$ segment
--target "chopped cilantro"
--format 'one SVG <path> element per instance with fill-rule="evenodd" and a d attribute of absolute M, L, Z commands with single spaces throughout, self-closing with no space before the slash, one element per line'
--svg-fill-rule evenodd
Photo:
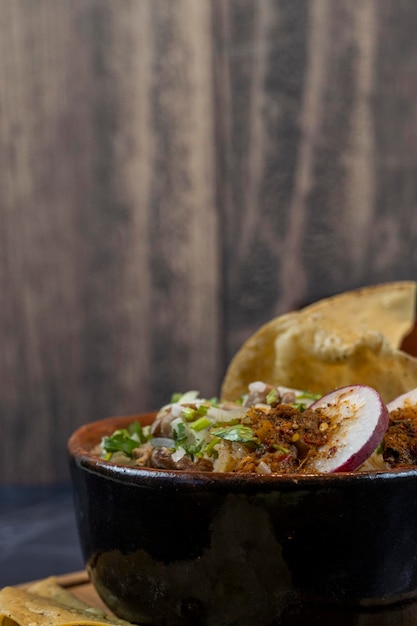
<path fill-rule="evenodd" d="M 215 451 L 215 446 L 220 443 L 221 439 L 218 437 L 213 437 L 210 442 L 206 444 L 203 450 L 203 453 L 209 456 L 212 456 L 216 458 L 218 457 L 218 453 L 216 449 Z"/>
<path fill-rule="evenodd" d="M 122 452 L 131 458 L 134 449 L 137 448 L 148 440 L 148 438 L 139 422 L 136 421 L 129 424 L 127 428 L 116 430 L 111 436 L 103 437 L 102 447 L 110 457 L 114 452 Z"/>
<path fill-rule="evenodd" d="M 232 426 L 216 428 L 211 431 L 212 435 L 230 441 L 235 442 L 239 442 L 252 445 L 259 446 L 259 440 L 254 436 L 252 431 L 249 427 L 241 425 L 234 425 Z"/>
<path fill-rule="evenodd" d="M 123 452 L 130 457 L 132 456 L 132 451 L 140 445 L 136 439 L 132 439 L 126 429 L 125 429 L 114 432 L 110 437 L 104 437 L 103 441 L 102 446 L 105 451 L 109 453 L 119 452 Z"/>
<path fill-rule="evenodd" d="M 149 437 L 146 435 L 144 430 L 141 425 L 138 421 L 135 421 L 128 425 L 127 430 L 130 436 L 134 439 L 136 438 L 141 444 L 146 442 L 147 441 Z"/>
<path fill-rule="evenodd" d="M 173 434 L 174 440 L 177 444 L 178 443 L 185 441 L 187 437 L 187 431 L 186 426 L 184 422 L 178 422 L 173 429 Z"/>

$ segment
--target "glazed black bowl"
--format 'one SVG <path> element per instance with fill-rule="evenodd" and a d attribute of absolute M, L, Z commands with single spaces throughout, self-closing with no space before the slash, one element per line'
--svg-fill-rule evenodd
<path fill-rule="evenodd" d="M 70 463 L 80 540 L 88 572 L 99 594 L 110 609 L 127 620 L 143 624 L 166 625 L 277 625 L 288 607 L 304 604 L 378 606 L 397 602 L 417 596 L 417 470 L 350 474 L 287 476 L 195 473 L 126 467 L 99 459 L 90 452 L 103 436 L 135 419 L 149 424 L 154 414 L 118 418 L 110 418 L 83 426 L 74 433 L 69 442 Z"/>

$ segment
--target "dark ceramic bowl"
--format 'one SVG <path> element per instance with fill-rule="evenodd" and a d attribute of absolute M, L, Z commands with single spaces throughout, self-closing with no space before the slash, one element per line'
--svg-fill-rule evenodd
<path fill-rule="evenodd" d="M 153 414 L 119 418 L 112 418 L 82 426 L 69 440 L 70 462 L 81 545 L 91 579 L 104 602 L 119 616 L 134 622 L 159 625 L 257 625 L 281 624 L 280 617 L 297 604 L 352 605 L 384 605 L 415 597 L 417 588 L 417 470 L 316 476 L 269 476 L 179 472 L 125 467 L 101 460 L 89 452 L 105 435 L 135 419 L 149 424 Z"/>

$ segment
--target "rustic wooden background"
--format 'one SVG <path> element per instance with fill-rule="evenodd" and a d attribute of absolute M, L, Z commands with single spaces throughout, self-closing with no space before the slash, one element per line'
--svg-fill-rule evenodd
<path fill-rule="evenodd" d="M 0 421 L 0 481 L 6 483 L 58 482 L 67 480 L 65 441 L 72 430 L 83 422 L 110 415 L 151 409 L 166 401 L 173 391 L 195 388 L 206 394 L 216 394 L 228 361 L 246 337 L 271 317 L 326 295 L 371 283 L 417 277 L 417 2 L 411 0 L 77 0 L 0 0 Z"/>

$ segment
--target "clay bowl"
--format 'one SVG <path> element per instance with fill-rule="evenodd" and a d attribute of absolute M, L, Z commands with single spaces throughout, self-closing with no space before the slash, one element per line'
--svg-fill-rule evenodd
<path fill-rule="evenodd" d="M 137 418 L 144 425 L 153 420 L 153 413 L 139 416 L 112 418 L 85 425 L 75 432 L 69 442 L 70 463 L 79 535 L 87 569 L 98 592 L 108 607 L 121 617 L 140 624 L 169 625 L 277 625 L 290 607 L 313 604 L 331 606 L 381 606 L 412 598 L 417 594 L 417 470 L 314 476 L 269 476 L 179 472 L 125 467 L 101 460 L 90 453 L 91 449 L 105 435 Z"/>

